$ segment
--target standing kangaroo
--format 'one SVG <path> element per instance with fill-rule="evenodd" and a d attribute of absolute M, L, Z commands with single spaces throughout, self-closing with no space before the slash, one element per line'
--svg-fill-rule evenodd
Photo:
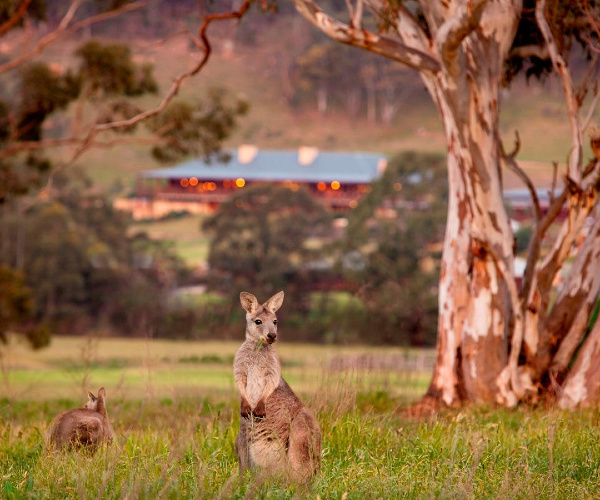
<path fill-rule="evenodd" d="M 89 399 L 82 408 L 72 409 L 59 414 L 52 422 L 47 433 L 47 449 L 68 449 L 84 447 L 94 452 L 103 441 L 109 444 L 113 441 L 113 432 L 108 417 L 105 404 L 106 391 L 103 386 L 98 392 L 98 398 L 88 391 Z"/>
<path fill-rule="evenodd" d="M 246 339 L 236 353 L 233 366 L 235 380 L 241 394 L 240 429 L 236 441 L 236 451 L 242 472 L 249 468 L 259 468 L 270 473 L 285 475 L 296 481 L 305 482 L 317 473 L 321 452 L 321 434 L 318 424 L 309 410 L 299 399 L 281 376 L 280 361 L 273 345 L 277 338 L 277 320 L 275 314 L 282 304 L 285 295 L 282 290 L 261 305 L 253 294 L 246 292 L 240 293 L 240 301 L 246 312 Z"/>

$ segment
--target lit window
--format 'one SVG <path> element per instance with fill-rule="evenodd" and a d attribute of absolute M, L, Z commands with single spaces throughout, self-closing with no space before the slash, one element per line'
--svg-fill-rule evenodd
<path fill-rule="evenodd" d="M 193 177 L 189 179 L 189 185 L 194 186 L 196 186 L 198 183 L 198 179 L 195 177 Z"/>
<path fill-rule="evenodd" d="M 244 187 L 245 185 L 245 180 L 242 178 L 238 178 L 237 180 L 236 178 L 235 185 L 239 188 Z"/>
<path fill-rule="evenodd" d="M 399 182 L 397 182 L 393 184 L 394 190 L 398 191 L 402 190 L 403 185 Z"/>
<path fill-rule="evenodd" d="M 336 181 L 332 181 L 331 183 L 331 187 L 333 190 L 337 190 L 340 189 L 340 182 Z"/>
<path fill-rule="evenodd" d="M 321 181 L 317 185 L 318 190 L 321 191 L 325 191 L 327 186 L 326 187 L 326 183 Z"/>
<path fill-rule="evenodd" d="M 180 181 L 180 185 L 183 187 L 188 187 L 189 185 L 189 180 L 186 178 L 182 178 Z"/>

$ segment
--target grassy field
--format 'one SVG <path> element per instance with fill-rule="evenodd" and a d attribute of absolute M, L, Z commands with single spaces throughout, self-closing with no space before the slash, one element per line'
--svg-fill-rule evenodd
<path fill-rule="evenodd" d="M 284 376 L 316 413 L 324 438 L 321 470 L 311 485 L 303 488 L 261 478 L 250 472 L 240 479 L 233 445 L 238 426 L 237 397 L 231 374 L 231 361 L 239 342 L 191 343 L 141 340 L 57 338 L 49 349 L 34 353 L 15 343 L 3 352 L 4 375 L 0 403 L 0 485 L 4 498 L 324 498 L 339 499 L 414 498 L 486 498 L 591 499 L 600 496 L 600 418 L 596 409 L 570 413 L 540 409 L 463 408 L 441 413 L 427 420 L 413 420 L 397 409 L 417 400 L 427 386 L 432 353 L 394 349 L 332 347 L 280 344 Z M 116 436 L 116 445 L 91 456 L 83 452 L 50 455 L 43 450 L 44 434 L 50 421 L 60 411 L 83 404 L 85 389 L 96 391 L 101 384 L 107 387 L 108 410 Z M 399 369 L 377 370 L 334 370 L 336 360 L 353 361 L 367 356 L 384 361 L 395 358 Z M 421 369 L 414 369 L 414 360 L 422 359 Z"/>
<path fill-rule="evenodd" d="M 209 238 L 207 234 L 201 230 L 201 223 L 207 216 L 199 214 L 190 214 L 179 218 L 153 221 L 135 222 L 130 227 L 130 233 L 134 234 L 144 232 L 152 239 L 165 241 L 173 244 L 175 253 L 189 266 L 196 267 L 205 264 L 208 257 L 209 249 Z"/>

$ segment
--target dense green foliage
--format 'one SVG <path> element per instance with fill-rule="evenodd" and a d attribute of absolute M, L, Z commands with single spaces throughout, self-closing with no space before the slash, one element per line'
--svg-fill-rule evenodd
<path fill-rule="evenodd" d="M 240 290 L 251 290 L 258 296 L 266 298 L 281 289 L 286 289 L 288 311 L 301 312 L 308 309 L 306 292 L 310 290 L 315 279 L 312 270 L 321 263 L 326 255 L 332 217 L 319 202 L 303 189 L 296 190 L 268 185 L 256 185 L 240 190 L 218 208 L 217 212 L 203 223 L 203 229 L 212 232 L 212 238 L 208 262 L 211 269 L 210 284 L 211 288 L 225 293 L 228 298 L 237 302 Z M 309 242 L 310 238 L 316 241 L 312 246 Z"/>
<path fill-rule="evenodd" d="M 81 333 L 90 328 L 106 327 L 130 335 L 148 334 L 166 313 L 167 294 L 178 281 L 182 266 L 165 245 L 148 239 L 142 234 L 128 235 L 129 219 L 127 215 L 112 208 L 106 197 L 95 191 L 85 178 L 77 180 L 57 178 L 54 198 L 36 204 L 24 211 L 5 205 L 0 223 L 0 230 L 6 238 L 0 248 L 0 263 L 11 268 L 20 269 L 24 282 L 28 287 L 32 310 L 28 320 L 40 324 L 49 324 L 56 331 Z M 12 297 L 13 303 L 19 297 L 5 287 L 4 292 Z M 21 317 L 11 323 L 23 325 L 25 318 Z"/>
<path fill-rule="evenodd" d="M 3 270 L 0 322 L 0 340 L 9 327 L 26 334 L 32 345 L 39 347 L 48 343 L 52 331 L 79 333 L 98 328 L 129 335 L 148 335 L 169 330 L 171 321 L 167 305 L 169 292 L 179 283 L 183 268 L 167 244 L 152 241 L 144 235 L 130 236 L 128 218 L 112 209 L 108 196 L 98 192 L 85 178 L 72 183 L 56 172 L 64 167 L 51 163 L 45 147 L 63 145 L 74 149 L 64 152 L 63 158 L 76 157 L 97 138 L 94 127 L 131 119 L 141 112 L 140 97 L 158 92 L 151 64 L 136 62 L 130 47 L 121 43 L 104 43 L 89 38 L 73 54 L 67 65 L 25 59 L 11 71 L 4 72 L 0 95 L 0 262 Z M 237 117 L 246 113 L 247 104 L 215 88 L 202 102 L 173 101 L 163 114 L 152 121 L 124 123 L 101 136 L 100 142 L 107 145 L 119 135 L 131 133 L 153 145 L 156 158 L 173 161 L 189 154 L 209 156 L 220 153 L 221 142 L 233 131 Z M 20 5 L 26 7 L 29 18 L 46 21 L 50 40 L 70 2 L 35 2 L 8 2 L 0 8 L 1 36 L 20 26 Z M 99 0 L 79 5 L 74 14 L 74 23 L 117 8 L 128 2 Z M 21 53 L 9 55 L 18 61 Z M 48 188 L 40 196 L 40 187 Z"/>
<path fill-rule="evenodd" d="M 434 345 L 436 337 L 437 311 L 437 285 L 439 274 L 439 261 L 445 226 L 448 185 L 444 158 L 438 155 L 421 155 L 406 153 L 392 158 L 383 176 L 372 184 L 372 190 L 350 215 L 345 241 L 346 259 L 356 263 L 347 265 L 346 278 L 357 283 L 368 314 L 367 323 L 369 333 L 365 332 L 364 338 L 387 343 L 409 343 L 413 345 Z"/>
<path fill-rule="evenodd" d="M 222 88 L 210 88 L 206 101 L 195 104 L 180 100 L 176 100 L 170 103 L 164 111 L 149 122 L 148 126 L 162 141 L 152 148 L 152 154 L 159 162 L 174 162 L 190 154 L 201 155 L 210 160 L 212 156 L 217 156 L 222 159 L 226 157 L 226 153 L 217 147 L 230 135 L 237 125 L 239 118 L 247 113 L 249 105 L 246 101 L 236 98 Z"/>

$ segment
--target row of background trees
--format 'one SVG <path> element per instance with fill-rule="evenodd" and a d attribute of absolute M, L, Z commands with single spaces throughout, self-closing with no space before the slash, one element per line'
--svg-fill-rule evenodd
<path fill-rule="evenodd" d="M 296 328 L 296 338 L 315 341 L 362 341 L 430 345 L 434 343 L 435 272 L 421 272 L 418 263 L 424 254 L 409 231 L 406 206 L 394 205 L 376 184 L 365 208 L 356 212 L 361 222 L 351 222 L 348 234 L 356 236 L 330 238 L 332 217 L 302 190 L 292 194 L 266 186 L 255 192 L 244 192 L 243 210 L 237 210 L 234 199 L 206 222 L 203 229 L 214 235 L 209 260 L 214 273 L 208 284 L 226 300 L 170 308 L 169 299 L 174 288 L 191 282 L 190 274 L 167 243 L 154 242 L 142 234 L 131 234 L 129 218 L 113 210 L 110 198 L 70 165 L 87 149 L 129 141 L 147 143 L 157 161 L 173 162 L 190 154 L 221 155 L 220 147 L 249 105 L 221 89 L 213 89 L 202 102 L 171 99 L 165 109 L 146 120 L 139 120 L 144 96 L 161 94 L 151 64 L 135 62 L 131 51 L 125 43 L 101 43 L 92 36 L 126 39 L 132 35 L 158 37 L 182 26 L 183 16 L 199 7 L 203 16 L 214 14 L 222 8 L 209 2 L 151 2 L 142 10 L 133 2 L 63 2 L 33 2 L 21 20 L 17 3 L 4 11 L 0 23 L 17 31 L 35 31 L 40 39 L 60 32 L 71 9 L 70 26 L 81 25 L 77 34 L 82 40 L 67 68 L 33 58 L 38 47 L 29 41 L 31 57 L 6 59 L 0 67 L 0 235 L 0 264 L 3 270 L 0 331 L 4 341 L 9 327 L 21 329 L 35 348 L 49 343 L 51 333 L 81 334 L 95 328 L 123 335 L 146 335 L 197 338 L 218 326 L 237 322 L 228 292 L 246 287 L 258 291 L 281 287 L 293 297 L 290 318 L 293 324 L 303 325 L 308 314 L 312 319 L 310 327 Z M 375 100 L 383 91 L 390 99 L 403 77 L 375 58 L 335 57 L 333 44 L 323 42 L 321 35 L 303 35 L 299 38 L 302 49 L 287 64 L 288 81 L 295 82 L 287 99 L 295 106 L 321 101 L 321 112 L 343 103 L 327 97 L 336 79 L 346 81 L 344 104 L 354 117 L 359 113 L 364 89 L 369 86 L 368 115 L 375 120 Z M 233 32 L 236 43 L 252 43 L 257 27 L 267 28 L 273 19 L 257 9 L 252 12 L 252 29 L 244 22 Z M 336 301 L 327 293 L 310 296 L 326 274 L 328 282 L 361 293 L 359 301 Z M 406 291 L 415 270 L 427 276 L 426 299 L 420 304 L 423 293 L 408 293 L 400 307 L 391 306 L 393 289 Z M 245 231 L 231 232 L 256 223 L 268 246 L 255 245 L 238 256 L 245 242 L 236 241 Z M 71 158 L 59 163 L 47 152 L 58 145 L 74 148 Z M 385 227 L 374 227 L 376 205 L 386 205 L 389 220 Z M 391 262 L 389 285 L 376 292 L 386 279 L 383 261 Z M 349 254 L 359 261 L 360 270 L 343 264 Z M 385 177 L 402 176 L 398 161 Z M 393 235 L 393 241 L 378 253 L 382 238 Z M 369 241 L 365 247 L 352 248 L 351 241 Z M 370 225 L 369 234 L 358 235 L 360 225 Z M 432 159 L 408 160 L 421 166 Z M 108 126 L 101 139 L 96 129 Z M 318 240 L 317 249 L 305 243 Z M 404 258 L 395 265 L 394 258 L 402 254 Z M 272 201 L 261 207 L 264 197 Z M 390 108 L 398 105 L 389 99 Z"/>
<path fill-rule="evenodd" d="M 373 183 L 371 192 L 349 217 L 347 230 L 334 232 L 335 218 L 306 191 L 266 185 L 241 190 L 204 222 L 202 230 L 211 234 L 208 283 L 210 294 L 177 301 L 176 288 L 198 282 L 191 271 L 176 256 L 171 244 L 150 239 L 143 233 L 132 233 L 130 216 L 113 209 L 110 200 L 74 169 L 57 177 L 52 198 L 14 214 L 5 203 L 0 229 L 3 236 L 0 252 L 4 281 L 0 297 L 5 313 L 3 333 L 11 326 L 24 332 L 33 346 L 42 348 L 50 339 L 50 333 L 83 334 L 93 330 L 128 336 L 151 336 L 175 338 L 214 338 L 216 331 L 225 338 L 239 337 L 239 313 L 236 306 L 238 290 L 249 289 L 266 296 L 274 290 L 285 289 L 288 299 L 283 318 L 289 335 L 297 340 L 320 342 L 362 342 L 413 345 L 434 345 L 440 251 L 430 247 L 442 241 L 447 184 L 440 156 L 407 154 L 393 158 L 383 177 Z"/>
<path fill-rule="evenodd" d="M 598 137 L 591 138 L 595 157 L 584 158 L 584 133 L 594 114 L 599 95 L 597 87 L 599 7 L 596 2 L 544 1 L 408 2 L 291 0 L 302 15 L 333 40 L 369 51 L 417 72 L 438 111 L 447 140 L 448 212 L 439 291 L 438 356 L 434 376 L 428 392 L 429 401 L 453 404 L 464 400 L 496 403 L 509 406 L 541 396 L 558 397 L 561 407 L 585 403 L 600 394 L 600 372 L 592 370 L 600 339 L 600 323 L 589 329 L 600 290 L 600 255 L 595 244 L 600 228 L 598 213 L 599 168 Z M 517 162 L 518 145 L 511 154 L 504 146 L 500 128 L 501 88 L 522 72 L 539 76 L 558 75 L 571 128 L 571 140 L 562 191 L 553 198 L 549 212 L 541 212 L 534 184 Z M 71 144 L 74 151 L 65 168 L 90 147 L 109 144 L 99 137 L 131 131 L 133 126 L 166 110 L 181 82 L 200 71 L 211 52 L 205 29 L 216 5 L 201 3 L 202 10 L 208 13 L 198 35 L 189 39 L 203 54 L 193 68 L 177 77 L 159 106 L 147 112 L 113 104 L 108 119 L 98 112 L 84 127 L 74 119 L 72 133 L 53 144 Z M 26 136 L 30 123 L 36 124 L 37 114 L 26 109 L 25 121 L 19 119 L 19 101 L 6 99 L 2 175 L 9 187 L 15 175 L 23 171 L 48 169 L 48 161 L 33 154 L 52 144 L 46 137 Z M 514 277 L 514 236 L 502 196 L 504 164 L 518 173 L 529 190 L 536 215 L 523 286 L 518 290 Z M 93 24 L 84 19 L 99 19 L 138 9 L 146 3 L 72 1 L 49 29 L 52 33 L 66 34 L 65 25 L 85 29 Z M 158 142 L 178 154 L 191 144 L 205 145 L 195 137 L 186 144 L 190 130 L 179 117 L 199 118 L 202 113 L 177 113 L 172 120 L 151 130 Z M 44 18 L 43 1 L 11 3 L 0 19 L 2 34 Z M 595 216 L 561 292 L 552 287 L 589 215 Z M 75 76 L 64 89 L 83 106 L 100 86 L 79 84 Z M 30 51 L 27 45 L 20 56 L 0 66 L 0 75 L 33 59 L 44 38 Z M 311 44 L 298 44 L 286 51 L 287 63 L 274 65 L 285 74 Z M 229 18 L 245 17 L 252 1 L 233 1 Z M 556 234 L 548 232 L 563 207 L 570 212 Z M 318 77 L 297 78 L 314 84 L 317 97 L 323 80 L 317 70 Z M 571 60 L 583 61 L 584 72 L 575 73 Z M 263 9 L 290 4 L 259 1 Z M 234 114 L 243 112 L 243 106 L 233 104 Z M 51 167 L 50 181 L 61 168 Z M 10 201 L 9 190 L 3 190 L 2 199 Z M 22 299 L 14 310 L 25 310 Z M 153 1 L 154 14 L 160 11 L 159 4 Z M 88 17 L 83 5 L 93 8 Z"/>

